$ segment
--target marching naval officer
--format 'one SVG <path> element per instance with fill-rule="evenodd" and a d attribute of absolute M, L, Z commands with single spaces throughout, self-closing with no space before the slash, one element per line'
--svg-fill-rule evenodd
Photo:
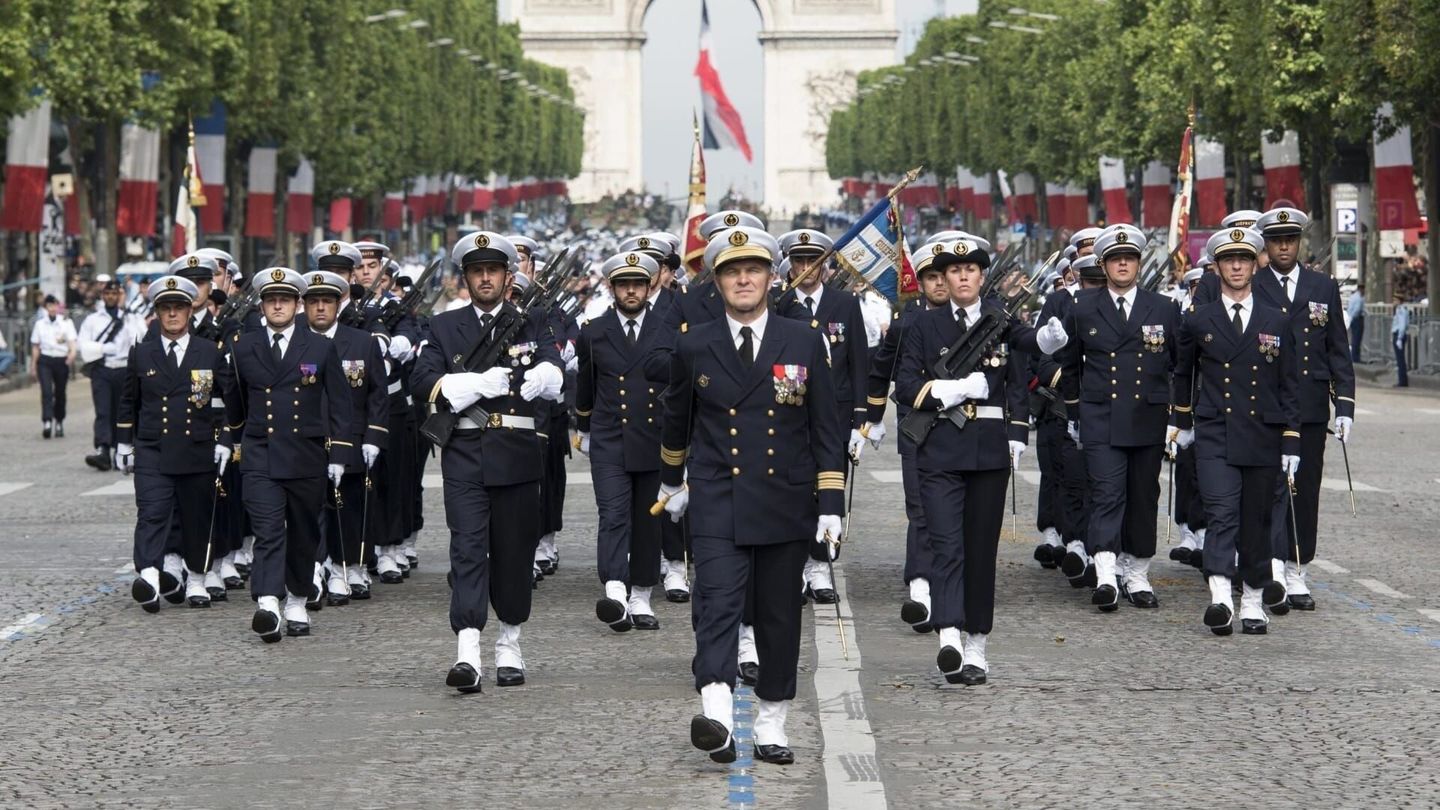
<path fill-rule="evenodd" d="M 233 376 L 223 390 L 228 429 L 242 433 L 243 498 L 255 536 L 250 586 L 257 605 L 251 628 L 268 644 L 281 639 L 282 596 L 286 635 L 309 636 L 311 623 L 306 604 L 312 589 L 319 530 L 319 515 L 326 499 L 326 481 L 337 488 L 355 449 L 348 438 L 352 416 L 350 393 L 334 344 L 296 322 L 299 302 L 307 287 L 304 277 L 290 268 L 275 267 L 262 270 L 257 279 L 266 328 L 241 335 L 232 345 Z"/>
<path fill-rule="evenodd" d="M 767 309 L 771 271 L 780 251 L 773 237 L 758 228 L 736 226 L 712 239 L 703 257 L 725 306 L 721 317 L 692 327 L 676 341 L 664 404 L 660 498 L 674 520 L 693 502 L 690 517 L 696 571 L 694 613 L 696 652 L 692 667 L 703 708 L 691 721 L 691 743 L 719 763 L 735 761 L 732 686 L 737 676 L 735 641 L 749 586 L 753 585 L 756 641 L 763 664 L 755 690 L 760 703 L 754 729 L 756 759 L 786 765 L 794 761 L 785 732 L 785 716 L 796 693 L 801 621 L 801 593 L 797 586 L 812 540 L 838 545 L 843 515 L 845 429 L 834 406 L 834 390 L 822 336 L 808 324 L 774 316 Z"/>
<path fill-rule="evenodd" d="M 519 644 L 521 625 L 529 618 L 532 599 L 532 570 L 539 537 L 541 444 L 535 429 L 535 398 L 558 401 L 563 392 L 562 362 L 543 311 L 522 312 L 506 301 L 519 259 L 513 244 L 496 232 L 482 231 L 461 237 L 450 253 L 470 292 L 470 305 L 434 316 L 430 323 L 430 335 L 421 345 L 411 377 L 411 388 L 436 408 L 458 413 L 477 405 L 490 415 L 484 424 L 462 417 L 441 455 L 446 521 L 450 531 L 450 561 L 453 581 L 449 613 L 452 630 L 457 634 L 458 657 L 446 676 L 446 685 L 465 693 L 481 691 L 483 675 L 479 637 L 492 607 L 501 626 L 495 646 L 497 685 L 504 687 L 525 683 L 524 663 Z M 482 340 L 493 338 L 502 321 L 523 320 L 494 366 L 467 371 L 466 359 Z"/>

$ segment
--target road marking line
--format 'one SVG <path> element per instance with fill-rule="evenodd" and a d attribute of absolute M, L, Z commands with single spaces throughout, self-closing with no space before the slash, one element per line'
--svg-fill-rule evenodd
<path fill-rule="evenodd" d="M 112 484 L 85 492 L 82 496 L 105 496 L 134 495 L 134 490 L 133 477 L 123 477 Z"/>
<path fill-rule="evenodd" d="M 1410 599 L 1412 597 L 1394 589 L 1382 582 L 1372 579 L 1357 579 L 1356 582 L 1374 593 L 1394 599 Z"/>
<path fill-rule="evenodd" d="M 903 483 L 903 474 L 901 470 L 869 470 L 870 476 L 876 481 L 882 483 Z"/>
<path fill-rule="evenodd" d="M 20 491 L 32 486 L 31 482 L 5 482 L 0 484 L 0 496 L 9 494 Z"/>
<path fill-rule="evenodd" d="M 1417 609 L 1419 613 L 1435 622 L 1440 623 L 1440 610 L 1421 608 Z"/>
<path fill-rule="evenodd" d="M 1321 487 L 1328 490 L 1345 492 L 1349 490 L 1349 485 L 1345 479 L 1331 478 L 1322 478 Z M 1355 492 L 1384 492 L 1385 490 L 1369 485 L 1359 481 L 1354 481 L 1353 485 Z"/>
<path fill-rule="evenodd" d="M 888 804 L 876 754 L 875 742 L 858 676 L 862 668 L 862 658 L 848 599 L 848 589 L 842 565 L 835 565 L 835 582 L 840 598 L 840 617 L 847 633 L 849 660 L 844 659 L 836 627 L 835 613 L 830 606 L 817 606 L 814 613 L 814 630 L 817 658 L 814 680 L 818 706 L 818 716 L 824 743 L 824 767 L 828 807 L 864 810 L 887 808 Z"/>
<path fill-rule="evenodd" d="M 1339 565 L 1328 560 L 1317 558 L 1312 560 L 1310 564 L 1332 574 L 1349 574 L 1349 570 Z"/>
<path fill-rule="evenodd" d="M 1369 409 L 1357 407 L 1353 409 L 1355 415 L 1366 416 L 1375 416 L 1379 412 Z"/>
<path fill-rule="evenodd" d="M 43 618 L 43 614 L 37 613 L 31 613 L 20 621 L 0 629 L 0 640 L 15 640 L 20 636 L 28 629 L 38 623 Z"/>
<path fill-rule="evenodd" d="M 1440 409 L 1432 408 L 1415 408 L 1416 411 L 1427 414 L 1432 415 L 1440 415 Z"/>

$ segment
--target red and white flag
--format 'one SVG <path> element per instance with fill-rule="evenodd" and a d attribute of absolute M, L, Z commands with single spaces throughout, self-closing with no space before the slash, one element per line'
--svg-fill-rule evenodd
<path fill-rule="evenodd" d="M 1376 226 L 1382 230 L 1393 230 L 1419 228 L 1422 224 L 1414 181 L 1414 168 L 1410 128 L 1402 125 L 1388 138 L 1381 138 L 1378 127 L 1374 133 Z M 1393 117 L 1393 107 L 1387 102 L 1377 112 L 1377 121 Z"/>
<path fill-rule="evenodd" d="M 1146 164 L 1142 172 L 1142 227 L 1149 228 L 1169 227 L 1172 211 L 1171 187 L 1172 179 L 1170 168 L 1160 161 L 1152 161 Z"/>
<path fill-rule="evenodd" d="M 276 178 L 277 168 L 277 149 L 272 146 L 257 146 L 252 148 L 248 163 L 246 215 L 244 235 L 248 237 L 274 239 Z"/>
<path fill-rule="evenodd" d="M 703 144 L 706 149 L 737 148 L 748 162 L 753 160 L 741 117 L 728 98 L 718 73 L 711 60 L 710 47 L 710 30 L 707 4 L 702 0 L 702 15 L 700 33 L 699 55 L 694 73 L 699 78 L 703 107 Z"/>
<path fill-rule="evenodd" d="M 1066 189 L 1067 227 L 1073 231 L 1087 227 L 1090 223 L 1090 217 L 1087 190 L 1085 186 L 1075 183 L 1066 183 Z"/>
<path fill-rule="evenodd" d="M 1299 141 L 1297 131 L 1285 130 L 1278 142 L 1272 143 L 1267 135 L 1262 135 L 1261 148 L 1266 184 L 1266 210 L 1283 203 L 1304 210 L 1304 193 L 1301 178 Z"/>
<path fill-rule="evenodd" d="M 1201 136 L 1194 139 L 1195 180 L 1194 185 L 1197 225 L 1204 227 L 1218 227 L 1226 215 L 1228 208 L 1225 197 L 1225 152 L 1222 142 Z"/>
<path fill-rule="evenodd" d="M 348 239 L 352 223 L 353 205 L 350 197 L 338 197 L 333 199 L 329 207 L 329 229 L 338 233 L 343 238 Z"/>
<path fill-rule="evenodd" d="M 186 163 L 180 180 L 172 236 L 172 257 L 178 257 L 194 251 L 197 247 L 200 226 L 193 206 L 205 204 L 203 177 L 197 156 L 193 123 L 189 129 Z M 201 192 L 197 202 L 196 195 L 197 191 Z M 217 197 L 216 206 L 220 204 Z"/>
<path fill-rule="evenodd" d="M 217 99 L 213 104 L 209 115 L 195 119 L 193 127 L 194 150 L 198 160 L 198 177 L 202 179 L 204 203 L 192 199 L 193 204 L 200 208 L 199 222 L 205 232 L 218 233 L 224 230 L 224 210 L 226 182 L 226 112 L 223 104 Z"/>
<path fill-rule="evenodd" d="M 286 220 L 286 232 L 293 234 L 308 234 L 314 229 L 314 174 L 313 167 L 309 160 L 302 158 L 294 175 L 288 180 L 287 187 Z"/>
<path fill-rule="evenodd" d="M 123 236 L 152 236 L 155 232 L 157 206 L 160 133 L 156 130 L 143 128 L 134 124 L 122 124 L 116 233 Z"/>
<path fill-rule="evenodd" d="M 403 228 L 404 222 L 403 210 L 404 206 L 404 191 L 387 191 L 384 196 L 384 200 L 382 212 L 382 228 L 386 230 L 398 230 Z"/>
<path fill-rule="evenodd" d="M 992 195 L 991 178 L 990 171 L 972 175 L 973 212 L 977 220 L 990 220 L 994 218 L 994 213 Z"/>
<path fill-rule="evenodd" d="M 682 250 L 682 260 L 692 276 L 700 272 L 704 253 L 707 246 L 699 231 L 699 226 L 706 215 L 706 194 L 707 188 L 706 171 L 699 123 L 697 118 L 692 112 L 692 123 L 694 134 L 688 184 L 688 204 L 684 242 Z"/>
<path fill-rule="evenodd" d="M 13 117 L 9 121 L 3 202 L 0 202 L 0 230 L 24 232 L 39 232 L 42 226 L 49 159 L 49 139 L 51 123 L 51 102 L 46 100 L 27 112 Z"/>
<path fill-rule="evenodd" d="M 1179 191 L 1172 207 L 1167 238 L 1167 247 L 1176 258 L 1177 265 L 1182 273 L 1189 267 L 1188 240 L 1190 221 L 1190 203 L 1193 186 L 1194 167 L 1193 152 L 1193 128 L 1194 112 L 1192 107 L 1189 114 L 1190 124 L 1183 133 L 1180 156 L 1176 166 L 1179 180 Z"/>
<path fill-rule="evenodd" d="M 1026 223 L 1027 219 L 1032 222 L 1038 220 L 1037 187 L 1035 177 L 1031 174 L 1024 171 L 1013 176 L 1013 193 L 1009 201 L 1012 223 Z"/>
<path fill-rule="evenodd" d="M 1133 217 L 1130 210 L 1127 194 L 1126 173 L 1124 162 L 1120 159 L 1102 156 L 1099 161 L 1099 170 L 1102 199 L 1106 214 L 1106 224 L 1133 224 Z"/>
<path fill-rule="evenodd" d="M 975 197 L 974 187 L 974 176 L 968 168 L 963 166 L 956 166 L 956 184 L 958 191 L 959 202 L 957 212 L 962 214 L 969 213 L 973 210 Z"/>

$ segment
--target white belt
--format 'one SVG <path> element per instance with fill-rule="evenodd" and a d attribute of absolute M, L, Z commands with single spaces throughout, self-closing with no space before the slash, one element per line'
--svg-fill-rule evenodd
<path fill-rule="evenodd" d="M 489 422 L 485 427 L 489 428 L 504 427 L 514 429 L 535 430 L 535 421 L 533 417 L 529 417 L 491 414 Z M 482 427 L 472 419 L 467 417 L 463 417 L 458 420 L 455 429 L 460 430 L 474 430 Z"/>
<path fill-rule="evenodd" d="M 223 409 L 224 407 L 223 399 L 216 397 L 211 399 L 210 405 L 212 408 L 219 409 Z"/>
<path fill-rule="evenodd" d="M 389 384 L 387 388 L 387 393 L 391 395 L 397 394 L 401 391 L 403 386 L 401 380 L 397 380 L 394 382 Z"/>
<path fill-rule="evenodd" d="M 1004 409 L 999 406 L 976 406 L 973 419 L 991 419 L 1004 420 Z"/>

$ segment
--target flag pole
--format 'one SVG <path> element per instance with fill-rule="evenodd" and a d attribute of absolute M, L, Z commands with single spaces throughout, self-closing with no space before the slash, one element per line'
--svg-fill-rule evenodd
<path fill-rule="evenodd" d="M 835 252 L 833 244 L 824 254 L 796 279 L 787 281 L 782 284 L 781 295 L 808 281 L 810 276 L 816 272 L 826 264 Z M 893 201 L 898 193 L 918 178 L 924 167 L 923 164 L 908 171 L 902 179 L 887 192 L 886 199 Z"/>

